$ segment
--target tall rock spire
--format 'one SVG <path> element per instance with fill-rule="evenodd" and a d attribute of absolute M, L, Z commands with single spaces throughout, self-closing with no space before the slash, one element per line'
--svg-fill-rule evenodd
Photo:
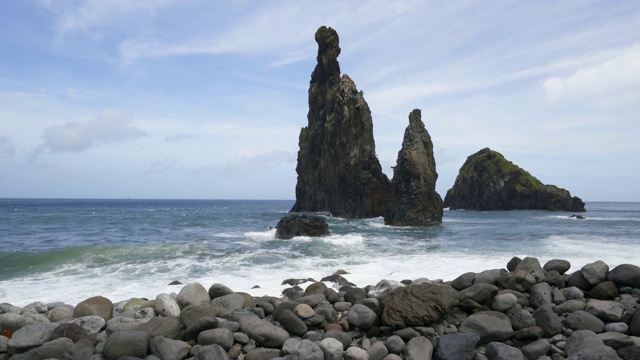
<path fill-rule="evenodd" d="M 441 223 L 443 214 L 443 203 L 442 199 L 435 189 L 438 176 L 436 169 L 432 140 L 421 119 L 421 113 L 420 109 L 414 109 L 409 116 L 409 124 L 405 130 L 402 147 L 398 154 L 397 164 L 395 168 L 392 182 L 393 196 L 391 204 L 384 218 L 385 224 L 397 226 L 433 226 Z"/>
<path fill-rule="evenodd" d="M 299 139 L 298 163 L 296 169 L 298 176 L 296 188 L 296 202 L 291 211 L 296 212 L 328 212 L 335 216 L 347 218 L 363 218 L 384 216 L 391 197 L 391 188 L 389 179 L 383 172 L 376 156 L 371 113 L 362 93 L 358 91 L 353 81 L 346 75 L 340 76 L 340 68 L 337 58 L 340 53 L 339 38 L 335 30 L 323 26 L 318 29 L 314 37 L 318 45 L 317 64 L 311 76 L 309 91 L 308 127 L 302 128 Z"/>

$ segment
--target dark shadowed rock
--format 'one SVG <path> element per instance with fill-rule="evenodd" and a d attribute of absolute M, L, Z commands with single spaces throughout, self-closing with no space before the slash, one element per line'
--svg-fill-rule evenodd
<path fill-rule="evenodd" d="M 611 281 L 603 281 L 597 285 L 590 291 L 589 296 L 594 299 L 605 300 L 612 300 L 619 296 L 619 291 L 616 285 Z"/>
<path fill-rule="evenodd" d="M 559 317 L 554 312 L 552 304 L 546 304 L 541 306 L 536 310 L 532 314 L 536 322 L 536 325 L 540 327 L 543 331 L 545 337 L 550 337 L 558 334 L 562 332 L 562 323 Z"/>
<path fill-rule="evenodd" d="M 490 342 L 486 347 L 486 355 L 489 360 L 525 360 L 525 358 L 521 351 L 517 348 L 511 346 L 500 342 Z"/>
<path fill-rule="evenodd" d="M 401 150 L 399 151 L 392 182 L 392 188 L 393 192 L 391 204 L 384 218 L 385 224 L 396 226 L 431 226 L 438 225 L 442 222 L 443 210 L 442 199 L 435 189 L 437 176 L 432 140 L 421 119 L 421 113 L 420 109 L 414 109 L 409 116 L 409 124 L 405 131 Z"/>
<path fill-rule="evenodd" d="M 404 328 L 410 326 L 428 326 L 436 322 L 445 316 L 450 312 L 458 305 L 458 291 L 447 285 L 434 284 L 422 283 L 424 284 L 413 285 L 398 288 L 383 298 L 384 309 L 382 315 L 382 323 L 395 328 Z"/>
<path fill-rule="evenodd" d="M 607 279 L 613 282 L 619 286 L 629 286 L 633 288 L 640 288 L 640 267 L 635 265 L 627 264 L 622 264 L 617 266 L 609 272 Z"/>
<path fill-rule="evenodd" d="M 434 360 L 441 360 L 456 359 L 461 360 L 470 360 L 474 359 L 476 345 L 480 338 L 478 334 L 474 333 L 465 333 L 459 332 L 457 333 L 447 334 L 440 336 L 434 354 Z"/>
<path fill-rule="evenodd" d="M 103 353 L 107 360 L 117 360 L 125 356 L 132 356 L 141 358 L 145 358 L 148 354 L 150 345 L 150 335 L 145 331 L 140 331 L 128 330 L 126 331 L 116 331 L 109 336 L 104 346 L 104 351 Z"/>
<path fill-rule="evenodd" d="M 502 313 L 494 311 L 483 311 L 472 314 L 463 321 L 459 328 L 459 332 L 472 332 L 478 334 L 480 337 L 479 343 L 484 344 L 495 341 L 503 341 L 512 336 L 514 332 L 512 328 L 511 322 L 509 317 Z"/>
<path fill-rule="evenodd" d="M 322 26 L 316 32 L 315 39 L 318 44 L 317 64 L 311 76 L 309 91 L 309 100 L 308 125 L 302 129 L 300 134 L 297 167 L 296 201 L 291 212 L 329 212 L 335 216 L 347 218 L 363 218 L 383 216 L 387 210 L 391 197 L 391 183 L 382 170 L 376 155 L 371 113 L 362 93 L 358 91 L 354 83 L 347 75 L 341 76 L 340 66 L 337 59 L 340 53 L 339 38 L 335 30 Z"/>
<path fill-rule="evenodd" d="M 276 238 L 281 239 L 290 239 L 297 236 L 309 236 L 313 237 L 318 236 L 326 236 L 330 235 L 325 219 L 321 216 L 299 215 L 289 215 L 282 218 L 278 223 L 276 227 Z"/>
<path fill-rule="evenodd" d="M 460 170 L 453 187 L 447 192 L 444 202 L 444 206 L 453 209 L 484 210 L 507 210 L 520 209 L 586 212 L 583 201 L 577 197 L 571 197 L 569 191 L 552 185 L 545 185 L 526 171 L 507 160 L 499 153 L 488 148 L 485 148 L 468 157 Z"/>

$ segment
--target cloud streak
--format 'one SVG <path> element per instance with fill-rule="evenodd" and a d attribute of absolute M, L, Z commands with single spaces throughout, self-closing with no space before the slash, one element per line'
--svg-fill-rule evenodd
<path fill-rule="evenodd" d="M 113 110 L 105 110 L 101 115 L 93 120 L 82 123 L 74 122 L 68 122 L 61 125 L 56 125 L 48 127 L 43 131 L 44 146 L 54 153 L 65 152 L 82 152 L 94 146 L 123 141 L 144 136 L 145 132 L 137 128 L 132 125 L 133 121 L 129 115 Z"/>

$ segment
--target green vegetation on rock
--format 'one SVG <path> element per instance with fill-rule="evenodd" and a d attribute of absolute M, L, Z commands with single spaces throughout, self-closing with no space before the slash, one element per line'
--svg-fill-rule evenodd
<path fill-rule="evenodd" d="M 523 209 L 585 212 L 584 203 L 577 197 L 572 197 L 568 191 L 552 185 L 546 185 L 529 173 L 506 159 L 503 155 L 488 148 L 484 148 L 473 155 L 469 156 L 461 168 L 454 185 L 447 193 L 444 202 L 444 206 L 453 209 L 486 210 L 502 210 Z"/>

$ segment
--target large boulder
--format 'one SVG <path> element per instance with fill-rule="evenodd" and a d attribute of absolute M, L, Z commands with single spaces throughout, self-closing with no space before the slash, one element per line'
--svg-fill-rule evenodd
<path fill-rule="evenodd" d="M 327 224 L 324 218 L 320 216 L 302 215 L 297 215 L 293 214 L 284 217 L 279 221 L 276 227 L 276 238 L 281 239 L 290 239 L 297 236 L 326 236 L 330 235 Z"/>
<path fill-rule="evenodd" d="M 241 331 L 245 333 L 259 345 L 264 347 L 281 349 L 284 343 L 290 336 L 287 331 L 274 325 L 267 321 L 261 319 L 256 316 L 243 316 L 239 322 Z"/>
<path fill-rule="evenodd" d="M 78 318 L 86 316 L 98 316 L 104 319 L 105 321 L 109 321 L 113 316 L 114 305 L 110 300 L 104 297 L 100 296 L 96 296 L 87 299 L 77 304 L 74 310 L 73 318 Z"/>
<path fill-rule="evenodd" d="M 443 205 L 442 199 L 435 189 L 437 177 L 436 166 L 433 150 L 433 142 L 421 119 L 421 113 L 420 109 L 414 109 L 409 116 L 409 124 L 405 130 L 402 147 L 398 154 L 397 163 L 394 169 L 392 184 L 393 194 L 391 204 L 384 218 L 385 224 L 396 226 L 432 226 L 442 223 Z"/>
<path fill-rule="evenodd" d="M 439 321 L 456 307 L 459 303 L 458 292 L 448 285 L 423 283 L 421 284 L 397 288 L 382 299 L 383 305 L 382 320 L 383 324 L 396 328 L 402 328 L 414 326 L 428 326 Z"/>
<path fill-rule="evenodd" d="M 619 286 L 629 286 L 635 288 L 640 288 L 640 267 L 630 264 L 621 264 L 612 269 L 608 274 L 607 279 L 613 282 Z"/>
<path fill-rule="evenodd" d="M 336 216 L 346 218 L 363 218 L 383 216 L 387 210 L 391 197 L 391 183 L 383 172 L 375 151 L 371 113 L 362 93 L 358 91 L 355 84 L 347 75 L 341 76 L 340 66 L 337 59 L 340 52 L 338 35 L 334 29 L 323 26 L 316 31 L 315 39 L 318 44 L 317 64 L 311 76 L 308 99 L 309 107 L 307 127 L 302 128 L 299 139 L 299 149 L 296 171 L 298 175 L 296 187 L 296 200 L 291 212 L 328 212 Z"/>
<path fill-rule="evenodd" d="M 584 202 L 579 197 L 571 197 L 569 191 L 552 185 L 546 185 L 523 169 L 505 159 L 503 155 L 488 148 L 484 148 L 473 155 L 469 156 L 461 168 L 453 186 L 447 193 L 444 200 L 444 206 L 453 209 L 484 210 L 510 210 L 519 209 L 585 212 Z"/>

